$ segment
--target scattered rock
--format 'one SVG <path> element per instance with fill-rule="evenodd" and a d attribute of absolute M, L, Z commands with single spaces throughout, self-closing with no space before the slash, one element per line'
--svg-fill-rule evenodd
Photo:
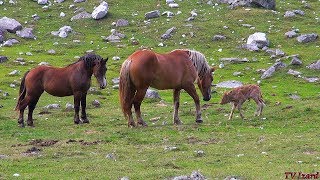
<path fill-rule="evenodd" d="M 117 85 L 113 85 L 112 88 L 115 89 L 119 89 L 119 84 L 115 84 Z"/>
<path fill-rule="evenodd" d="M 74 105 L 70 103 L 66 103 L 66 107 L 65 105 L 66 109 L 66 111 L 72 111 L 74 109 Z"/>
<path fill-rule="evenodd" d="M 106 158 L 111 160 L 116 161 L 116 155 L 114 153 L 110 153 L 106 155 Z"/>
<path fill-rule="evenodd" d="M 243 75 L 242 72 L 235 72 L 234 71 L 233 76 L 239 76 Z"/>
<path fill-rule="evenodd" d="M 43 5 L 48 4 L 48 0 L 38 0 L 38 4 L 41 5 Z"/>
<path fill-rule="evenodd" d="M 285 18 L 295 17 L 297 15 L 292 11 L 286 11 L 284 15 Z"/>
<path fill-rule="evenodd" d="M 200 157 L 204 156 L 205 154 L 203 150 L 198 150 L 196 151 L 195 152 L 195 156 Z"/>
<path fill-rule="evenodd" d="M 107 15 L 108 9 L 108 3 L 104 1 L 96 8 L 95 8 L 93 12 L 92 13 L 92 18 L 97 20 L 100 19 L 101 19 Z"/>
<path fill-rule="evenodd" d="M 201 174 L 201 173 L 197 171 L 193 171 L 190 176 L 183 176 L 185 175 L 181 176 L 177 176 L 172 179 L 174 180 L 206 180 L 207 178 Z"/>
<path fill-rule="evenodd" d="M 117 43 L 122 41 L 120 40 L 126 37 L 126 35 L 121 33 L 120 33 L 114 29 L 111 30 L 111 35 L 107 37 L 103 36 L 102 35 L 102 39 L 108 42 Z"/>
<path fill-rule="evenodd" d="M 0 43 L 2 43 L 5 39 L 5 30 L 1 28 L 0 29 Z"/>
<path fill-rule="evenodd" d="M 287 73 L 288 74 L 295 76 L 298 76 L 302 74 L 301 72 L 290 69 L 289 69 Z"/>
<path fill-rule="evenodd" d="M 307 66 L 307 68 L 312 69 L 320 70 L 320 60 L 319 60 L 315 62 L 314 62 Z"/>
<path fill-rule="evenodd" d="M 161 39 L 169 39 L 176 30 L 178 28 L 175 27 L 173 27 L 169 29 L 161 36 Z"/>
<path fill-rule="evenodd" d="M 16 70 L 14 70 L 8 74 L 11 76 L 19 75 L 20 71 Z"/>
<path fill-rule="evenodd" d="M 147 90 L 145 96 L 145 98 L 156 99 L 160 99 L 160 95 L 159 94 L 156 90 L 148 89 Z"/>
<path fill-rule="evenodd" d="M 275 0 L 217 0 L 222 3 L 226 3 L 230 4 L 229 8 L 233 9 L 240 6 L 253 7 L 257 7 L 269 9 L 275 10 L 276 4 Z"/>
<path fill-rule="evenodd" d="M 271 58 L 275 58 L 284 57 L 286 54 L 280 49 L 274 49 L 276 50 L 272 49 L 267 49 L 266 52 L 271 55 Z"/>
<path fill-rule="evenodd" d="M 43 108 L 48 110 L 51 109 L 60 109 L 60 104 L 50 104 L 46 106 Z"/>
<path fill-rule="evenodd" d="M 74 0 L 74 3 L 78 3 L 85 2 L 87 0 Z"/>
<path fill-rule="evenodd" d="M 11 33 L 17 33 L 15 32 L 22 29 L 22 25 L 17 21 L 14 19 L 13 19 L 6 17 L 2 17 L 0 20 L 0 28 L 3 29 L 4 29 Z"/>
<path fill-rule="evenodd" d="M 22 38 L 30 39 L 34 39 L 36 38 L 33 33 L 32 31 L 34 30 L 31 28 L 24 28 L 20 31 L 16 31 L 17 36 L 21 37 Z"/>
<path fill-rule="evenodd" d="M 262 74 L 261 79 L 265 79 L 271 77 L 275 71 L 280 69 L 286 67 L 286 64 L 280 61 L 278 62 L 277 62 L 268 69 Z"/>
<path fill-rule="evenodd" d="M 250 61 L 246 58 L 220 58 L 222 59 L 218 59 L 222 62 L 237 63 L 241 63 L 248 62 Z"/>
<path fill-rule="evenodd" d="M 5 159 L 9 157 L 9 156 L 2 154 L 0 154 L 0 159 Z"/>
<path fill-rule="evenodd" d="M 156 18 L 160 17 L 160 11 L 159 10 L 155 10 L 153 11 L 152 11 L 145 13 L 145 18 L 148 19 Z"/>
<path fill-rule="evenodd" d="M 59 16 L 61 17 L 65 17 L 66 16 L 64 12 L 61 12 Z"/>
<path fill-rule="evenodd" d="M 169 18 L 173 17 L 175 14 L 173 12 L 169 11 L 166 11 L 161 14 L 163 17 L 165 15 Z"/>
<path fill-rule="evenodd" d="M 314 33 L 310 34 L 304 34 L 297 37 L 297 41 L 301 43 L 307 43 L 311 42 L 316 41 L 317 37 L 318 39 L 318 34 Z"/>
<path fill-rule="evenodd" d="M 319 80 L 319 78 L 317 77 L 303 77 L 305 78 L 302 78 L 308 82 L 312 83 L 320 81 Z"/>
<path fill-rule="evenodd" d="M 8 92 L 4 92 L 3 95 L 3 97 L 8 97 L 9 95 L 9 93 Z"/>
<path fill-rule="evenodd" d="M 118 78 L 113 78 L 112 81 L 114 85 L 121 83 L 120 82 L 120 77 L 116 77 Z"/>
<path fill-rule="evenodd" d="M 297 29 L 293 30 L 292 30 L 285 33 L 285 36 L 288 38 L 293 38 L 298 36 L 298 34 L 299 30 Z"/>
<path fill-rule="evenodd" d="M 53 49 L 51 49 L 47 51 L 49 55 L 50 54 L 55 54 L 57 52 Z"/>
<path fill-rule="evenodd" d="M 67 34 L 73 31 L 71 27 L 69 26 L 64 26 L 62 27 L 57 31 L 52 31 L 51 34 L 55 36 L 58 36 L 62 38 L 65 38 L 69 35 Z"/>
<path fill-rule="evenodd" d="M 71 18 L 71 21 L 82 19 L 87 19 L 91 18 L 91 14 L 85 11 L 84 11 L 82 12 L 81 12 Z"/>
<path fill-rule="evenodd" d="M 267 38 L 265 33 L 259 32 L 257 32 L 253 34 L 249 36 L 249 37 L 246 44 L 249 45 L 255 45 L 259 48 L 261 49 L 265 47 L 268 47 L 269 45 L 269 40 Z"/>
<path fill-rule="evenodd" d="M 5 56 L 0 56 L 0 63 L 3 63 L 7 61 L 9 59 Z"/>
<path fill-rule="evenodd" d="M 243 85 L 241 82 L 233 80 L 229 80 L 231 81 L 226 81 L 218 83 L 216 86 L 216 87 L 221 88 L 234 88 L 239 87 Z"/>
<path fill-rule="evenodd" d="M 117 19 L 116 26 L 117 27 L 121 27 L 128 26 L 129 25 L 129 21 L 124 19 L 119 19 L 118 21 Z"/>
<path fill-rule="evenodd" d="M 301 99 L 300 96 L 299 96 L 295 94 L 290 94 L 289 97 L 294 100 L 298 100 Z"/>
<path fill-rule="evenodd" d="M 245 178 L 238 176 L 231 175 L 233 176 L 228 176 L 223 180 L 244 180 Z"/>
<path fill-rule="evenodd" d="M 171 3 L 167 5 L 171 8 L 178 8 L 179 6 L 179 4 L 175 3 Z"/>
<path fill-rule="evenodd" d="M 93 100 L 92 105 L 97 108 L 98 106 L 99 108 L 101 104 L 100 103 L 98 100 Z"/>
<path fill-rule="evenodd" d="M 212 39 L 214 41 L 221 41 L 226 40 L 226 36 L 220 35 L 214 35 Z"/>
<path fill-rule="evenodd" d="M 120 57 L 118 56 L 114 56 L 112 59 L 115 61 L 119 61 L 120 59 Z"/>
<path fill-rule="evenodd" d="M 293 56 L 291 61 L 290 64 L 291 65 L 302 65 L 302 61 L 296 56 Z"/>
<path fill-rule="evenodd" d="M 42 66 L 46 66 L 51 65 L 47 62 L 41 62 L 37 65 Z"/>

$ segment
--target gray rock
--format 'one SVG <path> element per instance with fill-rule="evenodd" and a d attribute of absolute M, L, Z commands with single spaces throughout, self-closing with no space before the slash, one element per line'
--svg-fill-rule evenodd
<path fill-rule="evenodd" d="M 294 13 L 299 15 L 304 16 L 305 14 L 305 12 L 301 10 L 293 10 Z"/>
<path fill-rule="evenodd" d="M 285 18 L 295 17 L 297 15 L 292 11 L 286 11 L 284 15 Z"/>
<path fill-rule="evenodd" d="M 57 31 L 52 31 L 51 34 L 55 36 L 58 36 L 62 38 L 65 38 L 69 35 L 67 34 L 73 31 L 71 27 L 69 26 L 64 26 L 62 27 Z"/>
<path fill-rule="evenodd" d="M 118 78 L 113 78 L 112 81 L 114 85 L 119 84 L 120 80 L 120 77 L 116 77 Z"/>
<path fill-rule="evenodd" d="M 66 0 L 54 0 L 54 2 L 59 3 L 61 3 L 65 1 Z"/>
<path fill-rule="evenodd" d="M 34 21 L 36 21 L 40 19 L 40 17 L 36 14 L 34 14 L 30 17 L 32 17 Z"/>
<path fill-rule="evenodd" d="M 27 57 L 28 56 L 32 56 L 33 54 L 30 52 L 26 52 Z"/>
<path fill-rule="evenodd" d="M 8 158 L 8 155 L 0 154 L 0 159 L 4 159 Z M 2 104 L 1 106 L 3 107 Z"/>
<path fill-rule="evenodd" d="M 118 21 L 117 19 L 116 26 L 117 27 L 121 27 L 128 26 L 129 25 L 129 21 L 124 19 L 119 19 Z"/>
<path fill-rule="evenodd" d="M 17 36 L 21 37 L 22 38 L 30 39 L 34 39 L 36 38 L 33 33 L 32 31 L 34 30 L 31 28 L 24 28 L 20 31 L 16 31 Z"/>
<path fill-rule="evenodd" d="M 196 171 L 193 171 L 190 176 L 191 179 L 194 180 L 206 180 L 205 176 L 203 176 L 200 172 Z"/>
<path fill-rule="evenodd" d="M 307 66 L 307 68 L 312 69 L 320 70 L 320 60 L 319 60 L 315 62 L 314 62 Z"/>
<path fill-rule="evenodd" d="M 119 61 L 120 59 L 120 57 L 119 56 L 115 56 L 111 58 L 115 61 Z"/>
<path fill-rule="evenodd" d="M 230 8 L 232 8 L 232 9 L 237 7 L 240 6 L 257 7 L 269 9 L 273 9 L 274 10 L 276 6 L 276 4 L 275 0 L 217 0 L 222 3 L 226 3 L 230 4 Z"/>
<path fill-rule="evenodd" d="M 169 18 L 173 17 L 175 14 L 173 12 L 169 11 L 166 11 L 161 14 L 163 17 L 165 15 Z"/>
<path fill-rule="evenodd" d="M 241 48 L 246 49 L 250 51 L 259 51 L 260 50 L 258 46 L 255 44 L 243 44 L 241 47 Z"/>
<path fill-rule="evenodd" d="M 294 100 L 298 100 L 302 98 L 301 97 L 295 94 L 290 94 L 289 97 Z"/>
<path fill-rule="evenodd" d="M 318 34 L 314 33 L 310 34 L 304 34 L 297 37 L 297 41 L 301 43 L 307 43 L 312 42 L 317 40 L 318 36 Z"/>
<path fill-rule="evenodd" d="M 0 43 L 2 43 L 5 39 L 5 30 L 1 28 L 0 29 Z"/>
<path fill-rule="evenodd" d="M 17 33 L 15 32 L 22 29 L 22 25 L 17 21 L 14 19 L 13 19 L 6 17 L 2 17 L 0 20 L 0 28 L 3 29 L 4 29 L 11 33 Z"/>
<path fill-rule="evenodd" d="M 160 11 L 159 10 L 155 10 L 153 11 L 152 11 L 145 13 L 145 18 L 148 19 L 156 18 L 160 17 Z"/>
<path fill-rule="evenodd" d="M 148 89 L 147 90 L 145 96 L 145 98 L 156 99 L 160 99 L 160 95 L 159 94 L 156 90 Z"/>
<path fill-rule="evenodd" d="M 189 180 L 191 179 L 187 176 L 177 176 L 172 179 L 173 180 Z"/>
<path fill-rule="evenodd" d="M 107 15 L 108 11 L 108 3 L 104 1 L 99 5 L 99 6 L 95 8 L 91 15 L 92 15 L 92 18 L 97 20 L 101 19 Z"/>
<path fill-rule="evenodd" d="M 50 104 L 46 106 L 45 105 L 44 109 L 49 109 L 47 110 L 52 109 L 60 109 L 60 104 Z"/>
<path fill-rule="evenodd" d="M 103 39 L 104 40 L 108 42 L 116 43 L 121 42 L 121 38 L 118 36 L 111 34 L 110 36 L 106 37 L 102 37 Z"/>
<path fill-rule="evenodd" d="M 240 81 L 230 80 L 231 81 L 226 81 L 218 83 L 216 86 L 216 87 L 221 88 L 234 88 L 239 87 L 243 85 Z"/>
<path fill-rule="evenodd" d="M 178 28 L 175 27 L 173 27 L 169 29 L 161 36 L 161 39 L 169 39 L 176 30 Z"/>
<path fill-rule="evenodd" d="M 297 56 L 293 56 L 291 61 L 290 64 L 291 65 L 301 65 L 302 63 L 302 62 Z"/>
<path fill-rule="evenodd" d="M 106 155 L 106 158 L 111 160 L 116 161 L 116 155 L 114 153 L 110 153 Z"/>
<path fill-rule="evenodd" d="M 226 36 L 220 35 L 214 35 L 212 39 L 214 41 L 221 41 L 226 40 Z"/>
<path fill-rule="evenodd" d="M 190 17 L 186 19 L 187 22 L 195 20 L 195 17 Z"/>
<path fill-rule="evenodd" d="M 318 82 L 320 79 L 317 77 L 304 77 L 304 81 L 305 80 L 310 83 Z"/>
<path fill-rule="evenodd" d="M 293 38 L 298 36 L 297 30 L 292 30 L 287 32 L 286 31 L 285 36 L 288 38 Z"/>
<path fill-rule="evenodd" d="M 302 74 L 301 72 L 290 69 L 289 69 L 287 73 L 288 74 L 295 76 L 298 76 Z"/>
<path fill-rule="evenodd" d="M 272 58 L 284 57 L 286 55 L 283 51 L 279 49 L 274 49 L 276 50 L 272 49 L 267 49 L 266 52 L 271 55 L 271 59 Z"/>
<path fill-rule="evenodd" d="M 65 107 L 66 111 L 70 111 L 74 110 L 74 105 L 70 103 L 66 103 L 66 106 Z"/>
<path fill-rule="evenodd" d="M 48 0 L 39 0 L 37 1 L 39 5 L 43 5 L 48 4 Z"/>
<path fill-rule="evenodd" d="M 47 62 L 41 62 L 37 65 L 42 66 L 48 66 L 50 64 Z"/>
<path fill-rule="evenodd" d="M 223 62 L 236 63 L 243 63 L 248 62 L 250 61 L 246 58 L 220 58 L 219 60 Z"/>
<path fill-rule="evenodd" d="M 245 178 L 238 176 L 231 175 L 233 176 L 228 176 L 223 180 L 244 180 Z"/>
<path fill-rule="evenodd" d="M 235 72 L 234 71 L 233 76 L 239 76 L 243 75 L 242 72 Z"/>
<path fill-rule="evenodd" d="M 286 67 L 286 64 L 280 61 L 278 62 L 277 62 L 273 65 L 262 74 L 261 79 L 265 79 L 271 77 L 275 71 L 280 69 Z"/>
<path fill-rule="evenodd" d="M 98 106 L 99 108 L 101 104 L 100 103 L 98 100 L 93 100 L 92 105 L 97 108 Z"/>
<path fill-rule="evenodd" d="M 49 49 L 51 50 L 48 50 L 48 54 L 55 54 L 57 52 L 53 49 Z"/>
<path fill-rule="evenodd" d="M 269 45 L 269 40 L 267 38 L 265 33 L 257 32 L 253 34 L 248 37 L 247 44 L 255 45 L 259 48 L 268 47 Z"/>
<path fill-rule="evenodd" d="M 80 13 L 76 15 L 71 18 L 71 21 L 82 19 L 87 19 L 91 18 L 91 14 L 85 11 L 81 12 Z"/>
<path fill-rule="evenodd" d="M 205 154 L 206 153 L 202 150 L 199 150 L 195 151 L 195 156 L 200 157 L 204 156 Z"/>
<path fill-rule="evenodd" d="M 84 12 L 85 10 L 85 8 L 81 7 L 80 7 L 76 8 L 76 10 L 74 12 L 74 14 L 81 13 L 79 12 Z M 91 13 L 90 16 L 91 18 Z"/>
<path fill-rule="evenodd" d="M 5 56 L 0 56 L 0 63 L 3 63 L 7 61 L 9 59 Z"/>
<path fill-rule="evenodd" d="M 87 0 L 74 0 L 74 3 L 78 3 L 85 2 Z"/>
<path fill-rule="evenodd" d="M 14 70 L 8 74 L 11 76 L 19 75 L 20 71 L 16 70 Z"/>
<path fill-rule="evenodd" d="M 167 5 L 171 8 L 178 8 L 179 6 L 179 4 L 175 3 L 171 3 Z"/>
<path fill-rule="evenodd" d="M 129 180 L 131 178 L 124 176 L 126 177 L 123 177 L 119 180 Z"/>
<path fill-rule="evenodd" d="M 174 3 L 176 1 L 172 0 L 166 0 L 166 4 Z"/>

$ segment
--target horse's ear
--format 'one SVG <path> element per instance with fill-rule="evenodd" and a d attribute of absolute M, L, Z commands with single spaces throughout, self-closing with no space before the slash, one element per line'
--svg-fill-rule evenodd
<path fill-rule="evenodd" d="M 108 60 L 108 57 L 106 59 L 102 59 L 105 61 L 106 64 Z"/>
<path fill-rule="evenodd" d="M 216 69 L 216 67 L 211 67 L 211 72 L 214 72 Z"/>

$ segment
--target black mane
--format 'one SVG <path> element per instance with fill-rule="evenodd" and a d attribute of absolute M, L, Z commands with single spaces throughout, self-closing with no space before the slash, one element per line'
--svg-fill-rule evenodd
<path fill-rule="evenodd" d="M 79 60 L 69 65 L 69 66 L 77 63 L 81 61 L 84 61 L 86 69 L 89 69 L 93 67 L 94 65 L 94 61 L 96 60 L 101 61 L 103 58 L 100 56 L 93 53 L 89 53 L 79 58 Z"/>

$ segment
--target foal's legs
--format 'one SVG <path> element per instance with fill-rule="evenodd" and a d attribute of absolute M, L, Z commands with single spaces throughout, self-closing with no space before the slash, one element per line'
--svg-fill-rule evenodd
<path fill-rule="evenodd" d="M 147 126 L 147 125 L 143 119 L 142 120 L 140 108 L 148 87 L 145 88 L 139 89 L 138 89 L 134 97 L 133 103 L 134 105 L 136 115 L 137 119 L 137 123 L 138 125 Z"/>
<path fill-rule="evenodd" d="M 198 123 L 202 123 L 203 121 L 201 117 L 201 113 L 200 104 L 199 97 L 197 93 L 194 85 L 192 84 L 194 83 L 191 84 L 188 86 L 184 88 L 188 94 L 192 97 L 195 103 L 196 109 L 196 122 Z"/>
<path fill-rule="evenodd" d="M 241 118 L 244 119 L 244 115 L 242 114 L 241 107 L 244 102 L 243 101 L 239 101 L 237 105 L 237 107 L 239 111 Z"/>
<path fill-rule="evenodd" d="M 174 113 L 173 117 L 174 121 L 175 122 L 173 123 L 178 125 L 182 123 L 180 119 L 179 118 L 178 114 L 179 108 L 179 106 L 180 102 L 179 104 L 180 94 L 180 89 L 174 89 Z"/>
<path fill-rule="evenodd" d="M 232 103 L 232 108 L 229 116 L 229 120 L 231 120 L 234 113 L 235 109 L 237 105 L 236 103 Z"/>
<path fill-rule="evenodd" d="M 83 93 L 81 97 L 81 119 L 83 123 L 89 123 L 89 120 L 87 119 L 86 108 L 86 99 L 87 93 Z"/>

